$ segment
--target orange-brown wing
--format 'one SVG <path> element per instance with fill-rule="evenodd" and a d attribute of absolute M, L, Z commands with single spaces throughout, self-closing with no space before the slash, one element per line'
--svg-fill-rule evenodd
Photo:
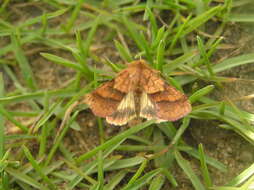
<path fill-rule="evenodd" d="M 148 94 L 159 92 L 164 90 L 164 83 L 163 79 L 160 78 L 160 75 L 158 71 L 151 68 L 149 66 L 144 60 L 137 60 L 139 61 L 134 61 L 129 64 L 128 67 L 120 72 L 115 79 L 115 81 L 114 88 L 122 92 L 127 93 L 131 91 L 137 91 L 135 90 L 144 91 Z"/>
<path fill-rule="evenodd" d="M 116 76 L 115 81 L 115 82 L 113 87 L 121 92 L 126 93 L 128 93 L 131 89 L 133 85 L 132 82 L 130 74 L 131 76 L 131 74 L 129 70 L 131 69 L 128 68 L 123 70 Z"/>
<path fill-rule="evenodd" d="M 156 70 L 149 68 L 146 63 L 141 70 L 140 81 L 140 85 L 144 91 L 148 94 L 151 94 L 163 91 L 164 89 L 164 81 L 160 76 L 159 72 Z"/>
<path fill-rule="evenodd" d="M 123 98 L 125 94 L 113 88 L 114 84 L 114 81 L 110 81 L 105 83 L 92 92 L 86 95 L 85 98 L 85 102 L 91 109 L 93 113 L 97 116 L 102 117 L 106 117 L 112 114 L 116 111 L 118 106 Z"/>
<path fill-rule="evenodd" d="M 175 121 L 183 117 L 188 114 L 191 110 L 191 105 L 188 99 L 184 94 L 177 90 L 173 87 L 166 84 L 164 86 L 165 90 L 164 91 L 148 95 L 148 96 L 154 104 L 155 106 L 157 118 L 161 120 Z"/>

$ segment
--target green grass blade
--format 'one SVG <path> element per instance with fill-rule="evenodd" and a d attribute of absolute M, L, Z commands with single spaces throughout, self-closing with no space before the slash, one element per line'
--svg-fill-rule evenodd
<path fill-rule="evenodd" d="M 187 128 L 188 127 L 190 122 L 190 118 L 186 117 L 183 119 L 183 122 L 179 129 L 177 130 L 176 134 L 171 143 L 171 144 L 176 145 L 184 132 Z"/>
<path fill-rule="evenodd" d="M 43 14 L 37 17 L 28 19 L 24 22 L 20 22 L 19 26 L 17 27 L 21 28 L 24 28 L 31 25 L 38 23 L 40 23 L 42 20 L 44 16 Z M 65 9 L 61 9 L 54 12 L 47 13 L 47 19 L 50 19 L 61 16 L 62 15 L 69 9 L 67 8 L 63 8 Z"/>
<path fill-rule="evenodd" d="M 210 189 L 219 190 L 242 190 L 238 187 L 224 187 L 226 186 L 222 187 L 224 186 L 220 187 L 216 187 L 215 185 L 215 187 L 211 187 Z M 246 190 L 248 189 L 243 189 Z"/>
<path fill-rule="evenodd" d="M 227 167 L 225 165 L 218 161 L 206 155 L 205 154 L 205 159 L 206 163 L 215 168 L 216 168 L 222 172 L 227 172 Z M 196 157 L 194 158 L 200 159 L 200 158 L 199 154 L 197 150 L 193 148 L 188 146 L 189 147 L 178 146 L 178 150 L 183 151 L 190 155 L 191 156 Z"/>
<path fill-rule="evenodd" d="M 72 12 L 70 17 L 68 21 L 67 22 L 66 26 L 65 27 L 66 31 L 69 32 L 73 26 L 73 25 L 79 14 L 81 7 L 84 2 L 84 0 L 78 0 L 76 3 L 76 4 L 73 11 Z"/>
<path fill-rule="evenodd" d="M 5 141 L 5 125 L 4 127 L 5 120 L 2 114 L 0 114 L 0 160 L 2 159 L 5 153 L 4 147 Z M 4 85 L 3 76 L 1 72 L 0 73 L 0 97 L 4 97 Z M 0 104 L 1 109 L 3 109 L 3 105 Z"/>
<path fill-rule="evenodd" d="M 206 187 L 208 188 L 212 186 L 212 182 L 208 169 L 206 162 L 204 150 L 202 144 L 199 144 L 199 149 L 200 161 L 202 174 L 205 182 Z"/>
<path fill-rule="evenodd" d="M 101 188 L 100 184 L 98 183 L 94 185 L 92 185 L 92 187 L 88 190 L 100 190 Z"/>
<path fill-rule="evenodd" d="M 216 72 L 216 73 L 231 69 L 232 68 L 242 65 L 249 64 L 254 62 L 254 54 L 252 53 L 248 54 L 246 54 L 237 56 L 232 58 L 227 59 L 223 61 L 222 62 L 215 65 L 213 67 L 214 72 Z"/>
<path fill-rule="evenodd" d="M 112 178 L 113 179 L 110 179 L 108 184 L 106 186 L 105 184 L 105 189 L 110 190 L 114 190 L 119 183 L 123 180 L 127 173 L 127 171 L 123 170 L 121 170 L 121 171 L 115 174 Z"/>
<path fill-rule="evenodd" d="M 130 52 L 129 53 L 129 49 L 125 47 L 119 42 L 116 40 L 114 40 L 115 47 L 116 47 L 122 59 L 126 61 L 127 62 L 131 62 L 133 59 Z"/>
<path fill-rule="evenodd" d="M 98 172 L 98 178 L 97 176 L 98 180 L 97 178 L 99 185 L 100 183 L 100 187 L 101 189 L 104 183 L 104 165 L 103 152 L 101 149 L 98 153 L 98 157 L 97 159 L 98 165 L 97 170 L 98 168 L 97 174 Z M 97 121 L 99 127 L 100 143 L 103 144 L 104 142 L 104 131 L 102 122 L 101 118 L 99 118 L 97 119 L 98 123 Z"/>
<path fill-rule="evenodd" d="M 198 36 L 197 35 L 197 40 L 200 53 L 202 57 L 202 59 L 203 59 L 208 71 L 210 76 L 214 76 L 214 73 L 212 68 L 211 65 L 209 58 L 207 54 L 203 40 Z"/>
<path fill-rule="evenodd" d="M 19 122 L 8 112 L 2 107 L 4 106 L 0 106 L 0 114 L 6 118 L 12 123 L 23 131 L 26 132 L 28 132 L 29 129 L 27 129 L 29 128 Z"/>
<path fill-rule="evenodd" d="M 189 162 L 183 158 L 181 154 L 179 153 L 181 152 L 175 151 L 175 157 L 178 164 L 182 169 L 184 172 L 188 177 L 192 183 L 195 189 L 198 190 L 206 190 L 202 183 L 201 183 L 199 179 L 192 169 Z"/>
<path fill-rule="evenodd" d="M 173 187 L 177 187 L 178 185 L 178 184 L 174 176 L 173 177 L 173 173 L 172 175 L 171 172 L 167 169 L 164 168 L 163 171 L 163 173 L 168 180 L 172 185 Z"/>
<path fill-rule="evenodd" d="M 96 184 L 97 182 L 97 181 L 93 179 L 93 178 L 89 176 L 85 173 L 79 168 L 75 166 L 76 165 L 71 162 L 65 159 L 64 158 L 64 162 L 72 169 L 80 176 L 81 176 L 86 180 L 92 184 Z"/>
<path fill-rule="evenodd" d="M 71 68 L 77 71 L 84 72 L 83 67 L 80 66 L 80 65 L 68 60 L 58 56 L 52 54 L 46 53 L 41 53 L 42 56 L 51 61 L 58 64 L 65 66 L 69 68 Z"/>
<path fill-rule="evenodd" d="M 118 135 L 107 141 L 103 144 L 99 146 L 98 146 L 92 150 L 87 153 L 84 154 L 78 157 L 76 161 L 79 163 L 89 158 L 90 158 L 95 155 L 98 151 L 103 150 L 116 143 L 124 139 L 128 138 L 128 136 L 129 136 L 136 133 L 141 130 L 149 126 L 155 122 L 152 120 L 150 120 L 135 126 Z"/>
<path fill-rule="evenodd" d="M 48 178 L 49 177 L 45 175 L 42 169 L 33 157 L 28 148 L 24 146 L 22 148 L 27 159 L 28 159 L 32 166 L 35 170 L 41 177 L 44 181 L 50 188 L 51 189 L 55 190 L 56 188 L 56 187 L 52 181 Z"/>
<path fill-rule="evenodd" d="M 82 166 L 82 170 L 85 176 L 86 175 L 92 174 L 97 172 L 97 170 L 96 166 L 98 165 L 97 160 L 96 160 L 88 164 L 86 164 L 83 168 Z M 82 181 L 83 177 L 83 175 L 79 175 L 75 174 L 70 181 L 67 186 L 68 187 L 71 189 L 72 189 L 76 186 Z M 115 158 L 104 160 L 104 168 L 105 166 L 104 170 L 109 167 L 116 162 L 119 158 L 118 156 L 117 158 Z"/>
<path fill-rule="evenodd" d="M 156 49 L 159 44 L 161 41 L 165 41 L 165 40 L 169 33 L 167 29 L 167 31 L 165 31 L 165 26 L 162 26 L 158 31 L 155 39 L 153 39 L 151 46 L 152 49 Z"/>
<path fill-rule="evenodd" d="M 241 184 L 249 178 L 254 175 L 254 163 L 246 169 L 233 179 L 228 183 L 227 182 L 227 186 L 237 186 Z"/>
<path fill-rule="evenodd" d="M 1 98 L 0 99 L 0 104 L 6 104 L 15 103 L 23 101 L 28 101 L 32 99 L 37 100 L 43 98 L 45 96 L 45 92 L 41 91 L 42 92 L 38 91 L 33 93 L 28 93 L 20 95 L 12 96 Z M 64 97 L 71 97 L 76 94 L 76 91 L 72 89 L 62 89 L 58 90 L 54 90 L 50 91 L 47 92 L 49 97 L 51 98 L 54 97 L 59 97 L 57 98 Z"/>
<path fill-rule="evenodd" d="M 162 169 L 161 168 L 157 168 L 159 169 L 156 169 L 152 171 L 148 172 L 143 176 L 141 177 L 137 180 L 130 186 L 125 188 L 122 189 L 124 190 L 137 190 L 139 189 L 146 184 L 152 180 L 152 178 L 153 178 L 160 173 L 161 173 Z"/>
<path fill-rule="evenodd" d="M 30 185 L 35 188 L 41 190 L 50 190 L 47 187 L 42 185 L 37 181 L 31 177 L 30 177 L 22 172 L 18 171 L 19 170 L 13 169 L 8 167 L 8 168 L 5 169 L 7 173 L 8 173 L 15 178 L 25 183 Z"/>
<path fill-rule="evenodd" d="M 157 35 L 158 30 L 158 26 L 156 21 L 155 16 L 150 8 L 148 4 L 149 4 L 149 2 L 148 0 L 146 8 L 146 12 L 148 15 L 151 26 L 152 35 L 152 39 L 155 39 Z"/>
<path fill-rule="evenodd" d="M 105 64 L 106 64 L 115 72 L 117 73 L 121 71 L 122 70 L 120 66 L 112 62 L 108 59 L 106 57 Z"/>
<path fill-rule="evenodd" d="M 155 176 L 151 183 L 149 187 L 149 190 L 160 190 L 162 187 L 165 181 L 165 177 L 162 175 L 159 175 Z"/>
<path fill-rule="evenodd" d="M 23 51 L 21 47 L 20 41 L 19 40 L 16 34 L 12 34 L 11 36 L 11 40 L 13 47 L 13 51 L 15 55 L 17 61 L 21 70 L 22 74 L 27 86 L 32 90 L 34 90 L 38 87 L 36 87 L 35 79 L 33 75 L 33 72 L 29 64 L 28 60 Z"/>
<path fill-rule="evenodd" d="M 200 99 L 201 97 L 205 96 L 205 95 L 210 93 L 214 88 L 214 87 L 213 85 L 209 85 L 205 87 L 201 89 L 200 89 L 194 93 L 189 97 L 190 102 L 193 103 Z"/>
<path fill-rule="evenodd" d="M 42 126 L 41 132 L 39 140 L 40 142 L 38 156 L 40 158 L 44 156 L 46 151 L 46 147 L 47 141 L 48 132 L 49 128 L 47 128 L 51 125 L 48 124 L 44 124 L 46 125 Z"/>
<path fill-rule="evenodd" d="M 0 189 L 7 190 L 11 190 L 10 186 L 11 186 L 8 174 L 5 172 L 1 172 L 0 176 L 1 176 L 2 183 L 0 185 Z"/>
<path fill-rule="evenodd" d="M 2 14 L 5 10 L 8 4 L 9 4 L 11 0 L 7 0 L 3 1 L 3 2 L 0 8 L 0 14 Z"/>
<path fill-rule="evenodd" d="M 84 58 L 86 59 L 88 58 L 90 46 L 92 42 L 94 36 L 100 23 L 102 18 L 101 18 L 100 14 L 94 21 L 92 27 L 89 32 L 85 41 L 83 45 L 84 51 Z"/>
<path fill-rule="evenodd" d="M 147 58 L 149 62 L 152 62 L 152 58 L 149 45 L 148 45 L 147 41 L 142 33 L 138 32 L 137 28 L 136 30 L 136 26 L 132 21 L 128 20 L 124 15 L 123 20 L 123 22 L 125 25 L 130 34 L 131 37 L 137 45 L 141 51 L 144 51 Z"/>
<path fill-rule="evenodd" d="M 79 50 L 79 52 L 73 51 L 72 52 L 73 55 L 76 59 L 81 67 L 82 67 L 84 76 L 87 80 L 91 81 L 93 78 L 93 73 L 88 66 L 86 62 L 87 57 L 87 53 L 88 53 L 86 48 L 83 43 L 83 40 L 81 39 L 81 35 L 79 31 L 77 31 L 76 34 L 77 45 Z"/>
<path fill-rule="evenodd" d="M 220 5 L 216 6 L 201 14 L 191 20 L 186 24 L 186 28 L 185 28 L 180 36 L 181 37 L 182 37 L 187 34 L 191 32 L 196 29 L 198 29 L 198 27 L 205 23 L 210 19 L 220 12 L 221 12 L 222 8 L 222 7 L 223 6 Z"/>
<path fill-rule="evenodd" d="M 248 23 L 254 22 L 254 15 L 252 14 L 231 14 L 229 18 L 230 23 L 231 22 L 233 22 L 236 23 L 234 22 Z"/>
<path fill-rule="evenodd" d="M 148 162 L 148 161 L 146 158 L 142 163 L 139 168 L 129 181 L 125 187 L 122 189 L 127 189 L 132 185 L 133 185 L 140 175 L 141 175 L 145 168 Z"/>
<path fill-rule="evenodd" d="M 155 67 L 156 69 L 161 71 L 162 70 L 162 66 L 163 66 L 165 62 L 164 58 L 165 50 L 165 45 L 164 41 L 160 41 L 160 42 L 157 49 L 156 63 L 156 67 Z"/>
<path fill-rule="evenodd" d="M 41 30 L 41 34 L 43 37 L 46 33 L 48 26 L 48 14 L 44 13 L 42 16 L 41 21 L 42 25 Z"/>
<path fill-rule="evenodd" d="M 77 116 L 78 112 L 75 112 L 69 120 L 68 123 L 66 123 L 58 137 L 57 136 L 54 144 L 49 153 L 45 162 L 45 166 L 47 166 L 53 157 L 53 155 L 54 155 L 62 140 L 65 135 L 70 127 L 71 124 L 76 116 Z"/>
<path fill-rule="evenodd" d="M 174 60 L 167 63 L 163 65 L 163 73 L 167 74 L 168 73 L 169 73 L 175 69 L 176 68 L 182 65 L 190 60 L 197 55 L 197 52 L 195 51 L 191 51 L 189 52 L 188 52 L 179 57 Z"/>
<path fill-rule="evenodd" d="M 38 121 L 34 127 L 33 131 L 36 132 L 38 131 L 41 126 L 45 124 L 54 113 L 57 109 L 59 109 L 61 101 L 59 101 L 55 103 L 50 106 L 49 110 L 45 110 L 47 111 L 42 115 L 40 120 Z"/>
<path fill-rule="evenodd" d="M 176 34 L 174 35 L 169 47 L 168 52 L 171 53 L 176 44 L 177 40 L 178 41 L 182 34 L 187 24 L 191 18 L 192 15 L 189 15 L 182 25 L 179 26 L 179 29 L 178 29 Z"/>

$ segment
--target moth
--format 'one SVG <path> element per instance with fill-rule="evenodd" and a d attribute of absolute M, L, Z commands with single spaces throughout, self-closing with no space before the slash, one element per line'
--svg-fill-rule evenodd
<path fill-rule="evenodd" d="M 143 60 L 137 60 L 128 64 L 127 68 L 118 73 L 116 77 L 112 80 L 104 83 L 92 92 L 86 95 L 84 101 L 90 108 L 94 114 L 94 115 L 105 118 L 109 124 L 118 125 L 125 125 L 131 120 L 137 117 L 145 118 L 148 120 L 154 119 L 158 122 L 169 121 L 175 121 L 187 115 L 191 110 L 191 105 L 186 95 L 184 94 L 165 82 L 160 76 L 160 72 L 154 69 L 150 68 L 148 64 Z"/>

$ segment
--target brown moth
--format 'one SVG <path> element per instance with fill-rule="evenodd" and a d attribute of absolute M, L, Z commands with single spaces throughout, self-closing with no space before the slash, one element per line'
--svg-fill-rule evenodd
<path fill-rule="evenodd" d="M 158 122 L 167 121 L 175 121 L 187 115 L 191 110 L 191 105 L 186 96 L 164 81 L 160 76 L 159 71 L 150 68 L 144 60 L 140 60 L 129 63 L 127 68 L 118 73 L 118 74 L 113 80 L 106 82 L 90 93 L 85 96 L 85 102 L 91 109 L 93 113 L 97 116 L 106 118 L 107 122 L 114 125 L 122 125 L 126 124 L 131 120 L 137 117 L 145 118 L 149 120 L 154 119 Z"/>

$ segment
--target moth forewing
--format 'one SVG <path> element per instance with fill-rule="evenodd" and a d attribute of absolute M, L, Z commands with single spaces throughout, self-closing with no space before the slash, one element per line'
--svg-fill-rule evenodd
<path fill-rule="evenodd" d="M 129 121 L 136 117 L 136 111 L 135 106 L 134 93 L 131 91 L 125 96 L 118 106 L 115 112 L 111 115 L 107 117 L 106 116 L 106 121 L 111 124 L 116 125 L 124 125 L 128 123 L 128 121 Z"/>

